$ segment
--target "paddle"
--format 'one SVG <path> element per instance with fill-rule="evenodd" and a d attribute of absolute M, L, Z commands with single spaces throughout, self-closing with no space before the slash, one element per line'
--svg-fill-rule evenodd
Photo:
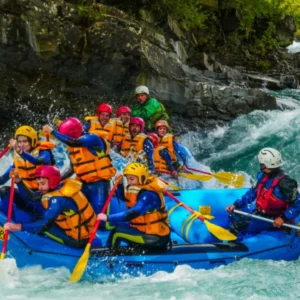
<path fill-rule="evenodd" d="M 71 275 L 70 280 L 72 282 L 77 282 L 81 279 L 86 267 L 89 257 L 91 245 L 101 221 L 102 220 L 97 220 L 97 221 L 90 236 L 89 240 L 82 255 L 78 261 Z M 119 180 L 123 177 L 119 177 L 116 181 L 102 209 L 101 213 L 105 212 L 110 201 L 117 187 Z"/>
<path fill-rule="evenodd" d="M 225 229 L 217 225 L 213 224 L 206 220 L 205 219 L 205 218 L 200 215 L 198 215 L 197 218 L 204 222 L 207 227 L 208 231 L 220 240 L 231 241 L 231 240 L 235 240 L 237 237 Z M 181 203 L 181 206 L 188 210 L 189 212 L 194 213 L 194 210 L 185 204 L 175 197 L 169 192 L 168 191 L 164 191 L 165 194 L 178 203 Z"/>
<path fill-rule="evenodd" d="M 185 165 L 184 167 L 189 170 L 202 173 L 204 174 L 211 175 L 222 183 L 227 185 L 231 185 L 237 188 L 242 187 L 244 183 L 244 177 L 241 175 L 234 174 L 229 172 L 223 172 L 213 173 L 207 172 L 193 168 L 189 167 Z"/>
<path fill-rule="evenodd" d="M 273 221 L 275 220 L 270 219 L 255 215 L 241 211 L 237 210 L 233 210 L 233 212 L 241 215 L 245 215 L 245 216 L 261 220 L 271 223 L 275 222 Z M 284 224 L 280 225 L 282 226 L 298 230 L 300 230 L 300 227 L 298 226 L 293 225 L 284 223 Z"/>
<path fill-rule="evenodd" d="M 10 144 L 8 145 L 4 148 L 0 154 L 0 158 L 1 158 L 7 153 L 10 148 Z"/>
<path fill-rule="evenodd" d="M 10 194 L 9 203 L 7 219 L 7 223 L 9 223 L 11 220 L 12 211 L 14 195 L 14 188 L 15 178 L 13 175 L 11 178 Z M 0 259 L 3 260 L 5 257 L 7 245 L 9 231 L 7 230 L 5 230 L 4 238 L 3 243 L 2 251 Z"/>
<path fill-rule="evenodd" d="M 200 175 L 201 174 L 187 173 L 178 173 L 178 175 L 192 180 L 202 181 L 206 181 L 212 179 L 212 176 Z M 171 174 L 171 172 L 163 170 L 156 170 L 156 172 L 168 174 Z"/>

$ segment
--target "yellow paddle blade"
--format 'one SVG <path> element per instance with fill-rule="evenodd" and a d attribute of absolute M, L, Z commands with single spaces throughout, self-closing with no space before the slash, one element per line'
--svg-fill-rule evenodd
<path fill-rule="evenodd" d="M 89 242 L 85 248 L 84 252 L 81 257 L 78 261 L 76 265 L 70 278 L 70 282 L 77 282 L 81 279 L 86 268 L 86 267 L 89 257 L 91 245 Z"/>
<path fill-rule="evenodd" d="M 204 175 L 192 173 L 179 173 L 178 175 L 192 180 L 203 181 L 207 181 L 213 178 L 212 177 L 211 175 Z"/>
<path fill-rule="evenodd" d="M 203 215 L 201 214 L 202 217 L 209 220 L 212 220 L 216 217 L 209 215 Z"/>
<path fill-rule="evenodd" d="M 243 186 L 244 184 L 244 177 L 241 175 L 234 174 L 229 172 L 220 172 L 218 173 L 212 174 L 213 176 L 214 177 L 222 183 L 228 185 L 235 186 L 233 187 L 239 188 Z"/>
<path fill-rule="evenodd" d="M 208 231 L 220 240 L 229 241 L 238 239 L 237 238 L 237 237 L 225 229 L 217 225 L 211 223 L 206 220 L 204 220 L 205 225 L 206 224 Z"/>

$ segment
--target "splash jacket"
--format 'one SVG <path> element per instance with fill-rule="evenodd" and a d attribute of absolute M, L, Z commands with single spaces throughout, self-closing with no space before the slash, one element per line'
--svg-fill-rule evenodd
<path fill-rule="evenodd" d="M 284 174 L 282 170 L 280 170 L 275 174 L 267 176 L 262 172 L 259 172 L 257 176 L 257 183 L 244 195 L 233 203 L 240 210 L 256 200 L 256 207 L 260 210 L 265 212 L 265 214 L 272 216 L 281 216 L 287 220 L 291 220 L 297 217 L 300 213 L 300 201 L 297 189 L 297 181 Z"/>
<path fill-rule="evenodd" d="M 145 126 L 148 131 L 155 128 L 154 127 L 156 121 L 160 120 L 164 120 L 168 121 L 169 117 L 166 111 L 164 106 L 157 100 L 154 98 L 149 98 L 142 104 L 139 103 L 135 104 L 132 110 L 132 117 L 141 117 L 145 122 Z"/>
<path fill-rule="evenodd" d="M 70 178 L 64 182 L 63 186 L 56 190 L 48 193 L 42 196 L 42 204 L 45 209 L 48 209 L 49 204 L 49 200 L 54 197 L 66 197 L 71 198 L 76 204 L 78 210 L 66 209 L 62 210 L 59 214 L 55 220 L 55 224 L 65 231 L 66 234 L 75 240 L 87 239 L 92 231 L 94 226 L 96 222 L 96 216 L 91 205 L 81 191 L 82 184 L 78 181 Z"/>
<path fill-rule="evenodd" d="M 14 165 L 17 170 L 19 175 L 27 186 L 32 189 L 37 191 L 38 185 L 34 177 L 34 175 L 37 166 L 43 164 L 44 160 L 39 161 L 40 153 L 42 151 L 49 151 L 55 147 L 55 144 L 51 142 L 38 141 L 35 148 L 29 153 L 24 152 L 20 155 L 16 152 L 14 152 Z M 50 154 L 51 160 L 51 165 L 55 165 L 53 157 L 51 152 Z"/>

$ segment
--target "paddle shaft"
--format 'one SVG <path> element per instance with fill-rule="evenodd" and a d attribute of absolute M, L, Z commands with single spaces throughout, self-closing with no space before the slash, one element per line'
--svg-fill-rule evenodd
<path fill-rule="evenodd" d="M 233 212 L 241 215 L 245 215 L 245 216 L 261 220 L 271 223 L 275 222 L 273 221 L 275 220 L 270 219 L 255 215 L 241 211 L 237 210 L 233 210 Z M 284 223 L 284 224 L 280 225 L 286 227 L 293 229 L 300 230 L 300 227 L 298 226 L 293 225 Z"/>
<path fill-rule="evenodd" d="M 189 170 L 201 173 L 209 175 L 214 175 L 212 173 L 208 172 L 207 172 L 193 168 L 189 167 L 185 165 L 184 167 Z"/>
<path fill-rule="evenodd" d="M 110 201 L 114 194 L 117 187 L 118 183 L 120 179 L 117 179 L 111 191 L 110 192 L 108 197 L 101 211 L 101 213 L 105 213 L 106 210 L 110 202 Z M 89 239 L 88 244 L 91 244 L 96 234 L 98 228 L 100 224 L 101 220 L 97 220 L 97 222 L 96 222 L 93 230 L 91 234 Z"/>
<path fill-rule="evenodd" d="M 0 158 L 1 158 L 7 153 L 10 148 L 10 145 L 9 145 L 5 147 L 0 154 Z"/>
<path fill-rule="evenodd" d="M 186 205 L 174 196 L 169 192 L 168 191 L 164 191 L 164 193 L 176 202 L 179 203 L 181 203 L 181 207 L 182 206 L 190 212 L 193 213 L 196 212 L 188 206 Z M 199 219 L 204 222 L 206 220 L 203 217 L 199 216 L 198 217 Z"/>
<path fill-rule="evenodd" d="M 14 184 L 15 180 L 14 175 L 11 179 L 10 194 L 9 203 L 8 212 L 7 221 L 8 223 L 11 221 L 12 209 L 13 205 L 14 191 Z M 4 259 L 6 251 L 8 238 L 9 231 L 7 230 L 5 230 L 3 245 L 2 249 L 1 258 L 2 259 Z"/>

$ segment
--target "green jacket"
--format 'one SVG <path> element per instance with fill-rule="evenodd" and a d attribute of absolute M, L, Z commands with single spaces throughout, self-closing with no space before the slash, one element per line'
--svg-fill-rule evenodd
<path fill-rule="evenodd" d="M 148 98 L 144 104 L 136 103 L 132 109 L 132 116 L 135 117 L 141 117 L 145 122 L 145 126 L 146 130 L 150 131 L 154 129 L 155 129 L 154 126 L 157 120 L 164 120 L 168 121 L 169 117 L 164 107 L 159 101 L 154 98 Z"/>

